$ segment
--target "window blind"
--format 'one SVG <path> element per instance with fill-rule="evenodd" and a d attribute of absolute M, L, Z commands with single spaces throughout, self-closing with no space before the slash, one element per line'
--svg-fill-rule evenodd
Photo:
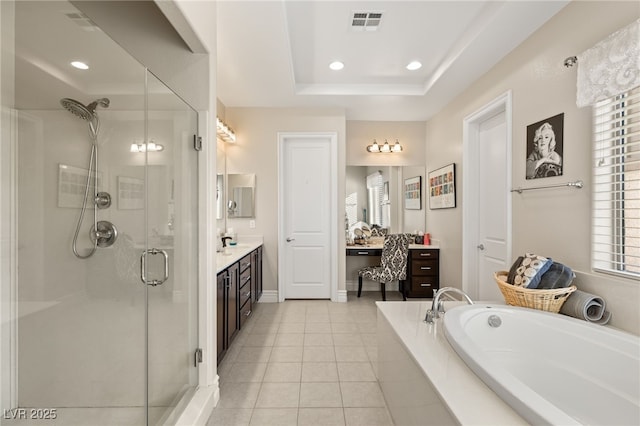
<path fill-rule="evenodd" d="M 599 102 L 594 105 L 593 196 L 592 260 L 594 269 L 636 278 L 640 276 L 640 86 L 625 93 Z"/>
<path fill-rule="evenodd" d="M 383 187 L 383 178 L 382 173 L 378 171 L 367 176 L 366 182 L 368 193 L 368 222 L 371 226 L 375 224 L 384 227 L 382 213 Z"/>

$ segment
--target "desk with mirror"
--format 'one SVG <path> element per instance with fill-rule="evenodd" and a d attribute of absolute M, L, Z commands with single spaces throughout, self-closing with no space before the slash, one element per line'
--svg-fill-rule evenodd
<path fill-rule="evenodd" d="M 403 195 L 404 179 L 421 176 L 424 183 L 425 169 L 420 166 L 346 166 L 346 219 L 345 224 L 347 241 L 352 241 L 356 237 L 355 230 L 363 225 L 384 229 L 389 233 L 424 231 L 426 219 L 425 193 L 422 187 L 422 204 L 420 210 L 405 210 Z M 439 249 L 433 245 L 411 244 L 409 254 L 407 275 L 408 297 L 432 297 L 433 291 L 439 289 Z M 366 266 L 380 265 L 383 237 L 372 237 L 366 245 L 346 245 L 346 289 L 353 290 L 357 288 L 358 270 Z M 364 280 L 364 290 L 378 290 L 380 284 Z M 393 286 L 389 286 L 388 290 L 393 290 Z"/>
<path fill-rule="evenodd" d="M 439 248 L 431 245 L 411 244 L 409 248 L 409 252 L 407 266 L 407 297 L 431 298 L 435 290 L 439 289 Z M 380 244 L 362 246 L 356 245 L 350 245 L 346 247 L 346 251 L 347 259 L 352 261 L 348 261 L 347 276 L 351 280 L 357 281 L 358 274 L 358 270 L 365 266 L 375 266 L 380 264 L 380 257 L 382 253 L 382 245 Z"/>

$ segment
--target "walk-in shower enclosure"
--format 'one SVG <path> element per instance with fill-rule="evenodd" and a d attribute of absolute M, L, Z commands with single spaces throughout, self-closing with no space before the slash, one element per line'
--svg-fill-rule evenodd
<path fill-rule="evenodd" d="M 54 1 L 2 2 L 2 169 L 3 203 L 1 209 L 3 231 L 2 250 L 12 256 L 2 258 L 2 424 L 52 424 L 121 425 L 170 423 L 198 381 L 197 351 L 198 209 L 198 154 L 193 145 L 198 126 L 196 112 L 71 3 Z M 77 238 L 77 252 L 87 254 L 94 245 L 94 218 L 113 224 L 117 231 L 110 246 L 98 246 L 94 254 L 84 259 L 73 254 L 72 246 L 88 181 L 90 185 L 86 211 Z M 68 112 L 59 101 L 68 97 L 84 105 L 107 98 L 94 108 L 101 126 L 93 139 L 89 121 Z M 96 193 L 109 193 L 110 203 L 96 207 Z M 98 160 L 89 177 L 89 161 L 94 143 Z M 71 61 L 83 61 L 89 69 L 73 68 Z"/>

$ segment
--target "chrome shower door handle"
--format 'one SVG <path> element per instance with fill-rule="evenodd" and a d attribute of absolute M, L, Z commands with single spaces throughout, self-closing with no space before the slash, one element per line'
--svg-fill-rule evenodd
<path fill-rule="evenodd" d="M 140 272 L 141 280 L 144 284 L 154 286 L 161 285 L 169 278 L 168 254 L 163 250 L 153 248 L 144 251 L 141 256 L 140 261 L 141 268 Z M 154 280 L 147 280 L 146 273 L 146 260 L 147 254 L 155 255 L 160 254 L 164 257 L 164 277 L 160 280 L 152 279 Z"/>

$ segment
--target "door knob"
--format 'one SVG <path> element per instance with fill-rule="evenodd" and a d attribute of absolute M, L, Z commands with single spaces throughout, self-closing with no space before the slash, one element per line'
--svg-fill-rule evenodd
<path fill-rule="evenodd" d="M 478 249 L 482 250 L 486 249 L 485 248 L 483 244 L 479 244 L 477 247 Z"/>
<path fill-rule="evenodd" d="M 296 238 L 287 237 L 286 240 L 288 242 L 294 241 L 295 239 Z"/>

